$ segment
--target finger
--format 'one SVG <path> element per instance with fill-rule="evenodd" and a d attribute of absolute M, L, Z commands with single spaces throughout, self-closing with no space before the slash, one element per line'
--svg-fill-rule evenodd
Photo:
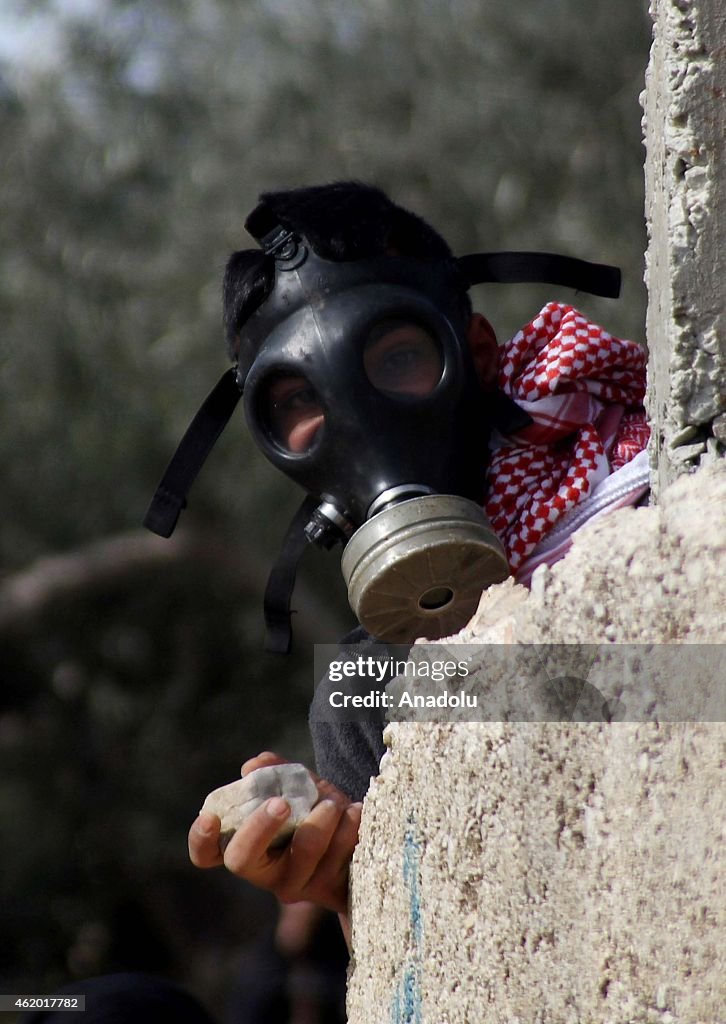
<path fill-rule="evenodd" d="M 265 888 L 273 884 L 276 878 L 283 870 L 282 862 L 287 855 L 287 848 L 270 850 L 269 846 L 283 822 L 290 814 L 289 804 L 280 797 L 273 797 L 253 812 L 231 839 L 224 852 L 224 865 L 233 873 Z"/>
<path fill-rule="evenodd" d="M 351 858 L 358 840 L 362 809 L 361 802 L 349 806 L 341 817 L 337 828 L 325 852 L 308 884 L 309 897 L 317 902 L 326 902 L 331 908 L 339 911 L 347 909 L 347 882 Z M 335 896 L 331 902 L 331 891 Z"/>
<path fill-rule="evenodd" d="M 329 844 L 325 855 L 320 865 L 320 869 L 336 865 L 348 865 L 358 840 L 363 803 L 356 803 L 350 805 L 342 815 L 336 831 Z"/>
<path fill-rule="evenodd" d="M 339 805 L 343 811 L 350 805 L 350 799 L 332 783 L 310 771 L 310 773 L 318 788 L 319 796 L 319 800 L 330 800 Z"/>
<path fill-rule="evenodd" d="M 241 767 L 241 775 L 246 776 L 258 768 L 278 764 L 288 763 L 286 759 L 271 751 L 265 751 L 246 761 Z"/>
<path fill-rule="evenodd" d="M 360 816 L 362 809 L 362 804 L 351 804 L 341 816 L 338 825 L 325 853 L 318 865 L 315 873 L 316 881 L 322 880 L 326 876 L 332 877 L 342 873 L 347 874 L 353 852 L 358 840 L 358 831 L 360 827 Z"/>
<path fill-rule="evenodd" d="M 345 808 L 336 801 L 325 799 L 316 805 L 307 817 L 297 829 L 292 839 L 289 860 L 284 882 L 284 889 L 278 894 L 283 901 L 306 898 L 301 894 L 315 873 L 333 838 Z"/>
<path fill-rule="evenodd" d="M 217 815 L 206 812 L 202 812 L 193 823 L 189 831 L 188 840 L 188 847 L 190 859 L 195 866 L 201 868 L 208 868 L 217 866 L 222 863 L 222 856 L 219 848 L 220 820 Z"/>

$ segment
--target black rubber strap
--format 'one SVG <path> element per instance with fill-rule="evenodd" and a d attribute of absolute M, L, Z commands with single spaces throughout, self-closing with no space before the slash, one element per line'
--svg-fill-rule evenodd
<path fill-rule="evenodd" d="M 523 251 L 519 252 L 499 252 L 472 254 L 461 257 L 456 261 L 468 287 L 481 283 L 544 283 L 571 288 L 604 297 L 616 298 L 620 295 L 621 275 L 619 268 L 603 264 L 597 264 L 556 254 Z"/>
<path fill-rule="evenodd" d="M 292 639 L 291 614 L 290 605 L 295 584 L 297 569 L 300 558 L 308 543 L 304 529 L 321 500 L 309 494 L 301 504 L 289 525 L 285 535 L 281 549 L 270 573 L 265 591 L 263 607 L 266 631 L 265 642 L 265 650 L 272 653 L 287 654 L 290 650 Z"/>
<path fill-rule="evenodd" d="M 241 392 L 236 380 L 236 370 L 232 368 L 226 372 L 204 402 L 185 433 L 161 480 L 143 520 L 143 525 L 156 534 L 167 538 L 172 535 L 181 511 L 186 505 L 186 497 L 207 456 L 229 420 L 241 396 Z"/>
<path fill-rule="evenodd" d="M 501 433 L 507 435 L 515 433 L 529 427 L 533 422 L 532 418 L 512 399 L 501 390 L 496 389 L 487 396 L 487 404 L 491 424 Z"/>

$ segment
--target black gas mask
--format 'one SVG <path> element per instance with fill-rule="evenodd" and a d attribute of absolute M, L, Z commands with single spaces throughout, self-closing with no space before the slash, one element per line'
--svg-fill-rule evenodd
<path fill-rule="evenodd" d="M 270 462 L 309 492 L 291 525 L 264 595 L 269 650 L 287 651 L 290 641 L 290 603 L 297 562 L 308 540 L 325 548 L 343 543 L 342 567 L 351 606 L 362 626 L 383 642 L 409 643 L 418 637 L 435 639 L 458 631 L 474 613 L 482 591 L 510 574 L 505 553 L 483 512 L 487 436 L 492 426 L 509 433 L 528 424 L 528 416 L 500 392 L 482 392 L 467 339 L 470 312 L 465 293 L 472 284 L 487 281 L 545 281 L 614 297 L 619 293 L 619 272 L 613 268 L 546 254 L 492 253 L 434 262 L 392 255 L 337 263 L 317 256 L 303 237 L 277 225 L 257 241 L 276 260 L 273 289 L 241 330 L 237 367 L 224 376 L 195 418 L 166 472 L 145 518 L 145 526 L 170 537 L 192 482 L 242 394 L 247 421 L 256 443 Z"/>

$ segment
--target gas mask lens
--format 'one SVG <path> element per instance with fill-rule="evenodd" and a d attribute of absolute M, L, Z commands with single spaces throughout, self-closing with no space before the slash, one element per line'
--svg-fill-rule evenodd
<path fill-rule="evenodd" d="M 260 406 L 262 418 L 273 440 L 284 450 L 293 454 L 303 454 L 311 449 L 324 422 L 323 406 L 315 390 L 305 377 L 298 375 L 275 375 L 267 380 L 261 389 Z"/>
<path fill-rule="evenodd" d="M 389 319 L 379 324 L 371 331 L 366 340 L 363 354 L 364 368 L 370 383 L 378 390 L 384 393 L 399 396 L 426 396 L 432 392 L 440 380 L 443 369 L 443 361 L 439 343 L 428 331 L 418 324 L 395 319 Z"/>

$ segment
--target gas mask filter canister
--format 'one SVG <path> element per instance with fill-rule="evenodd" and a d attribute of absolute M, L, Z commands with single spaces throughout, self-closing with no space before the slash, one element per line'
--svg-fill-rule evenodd
<path fill-rule="evenodd" d="M 477 606 L 483 589 L 508 577 L 509 569 L 503 547 L 491 528 L 480 506 L 469 500 L 455 495 L 430 494 L 393 504 L 376 513 L 361 526 L 348 542 L 343 552 L 341 565 L 351 607 L 362 626 L 370 633 L 386 643 L 409 643 L 420 637 L 435 639 L 456 632 L 469 621 Z"/>

